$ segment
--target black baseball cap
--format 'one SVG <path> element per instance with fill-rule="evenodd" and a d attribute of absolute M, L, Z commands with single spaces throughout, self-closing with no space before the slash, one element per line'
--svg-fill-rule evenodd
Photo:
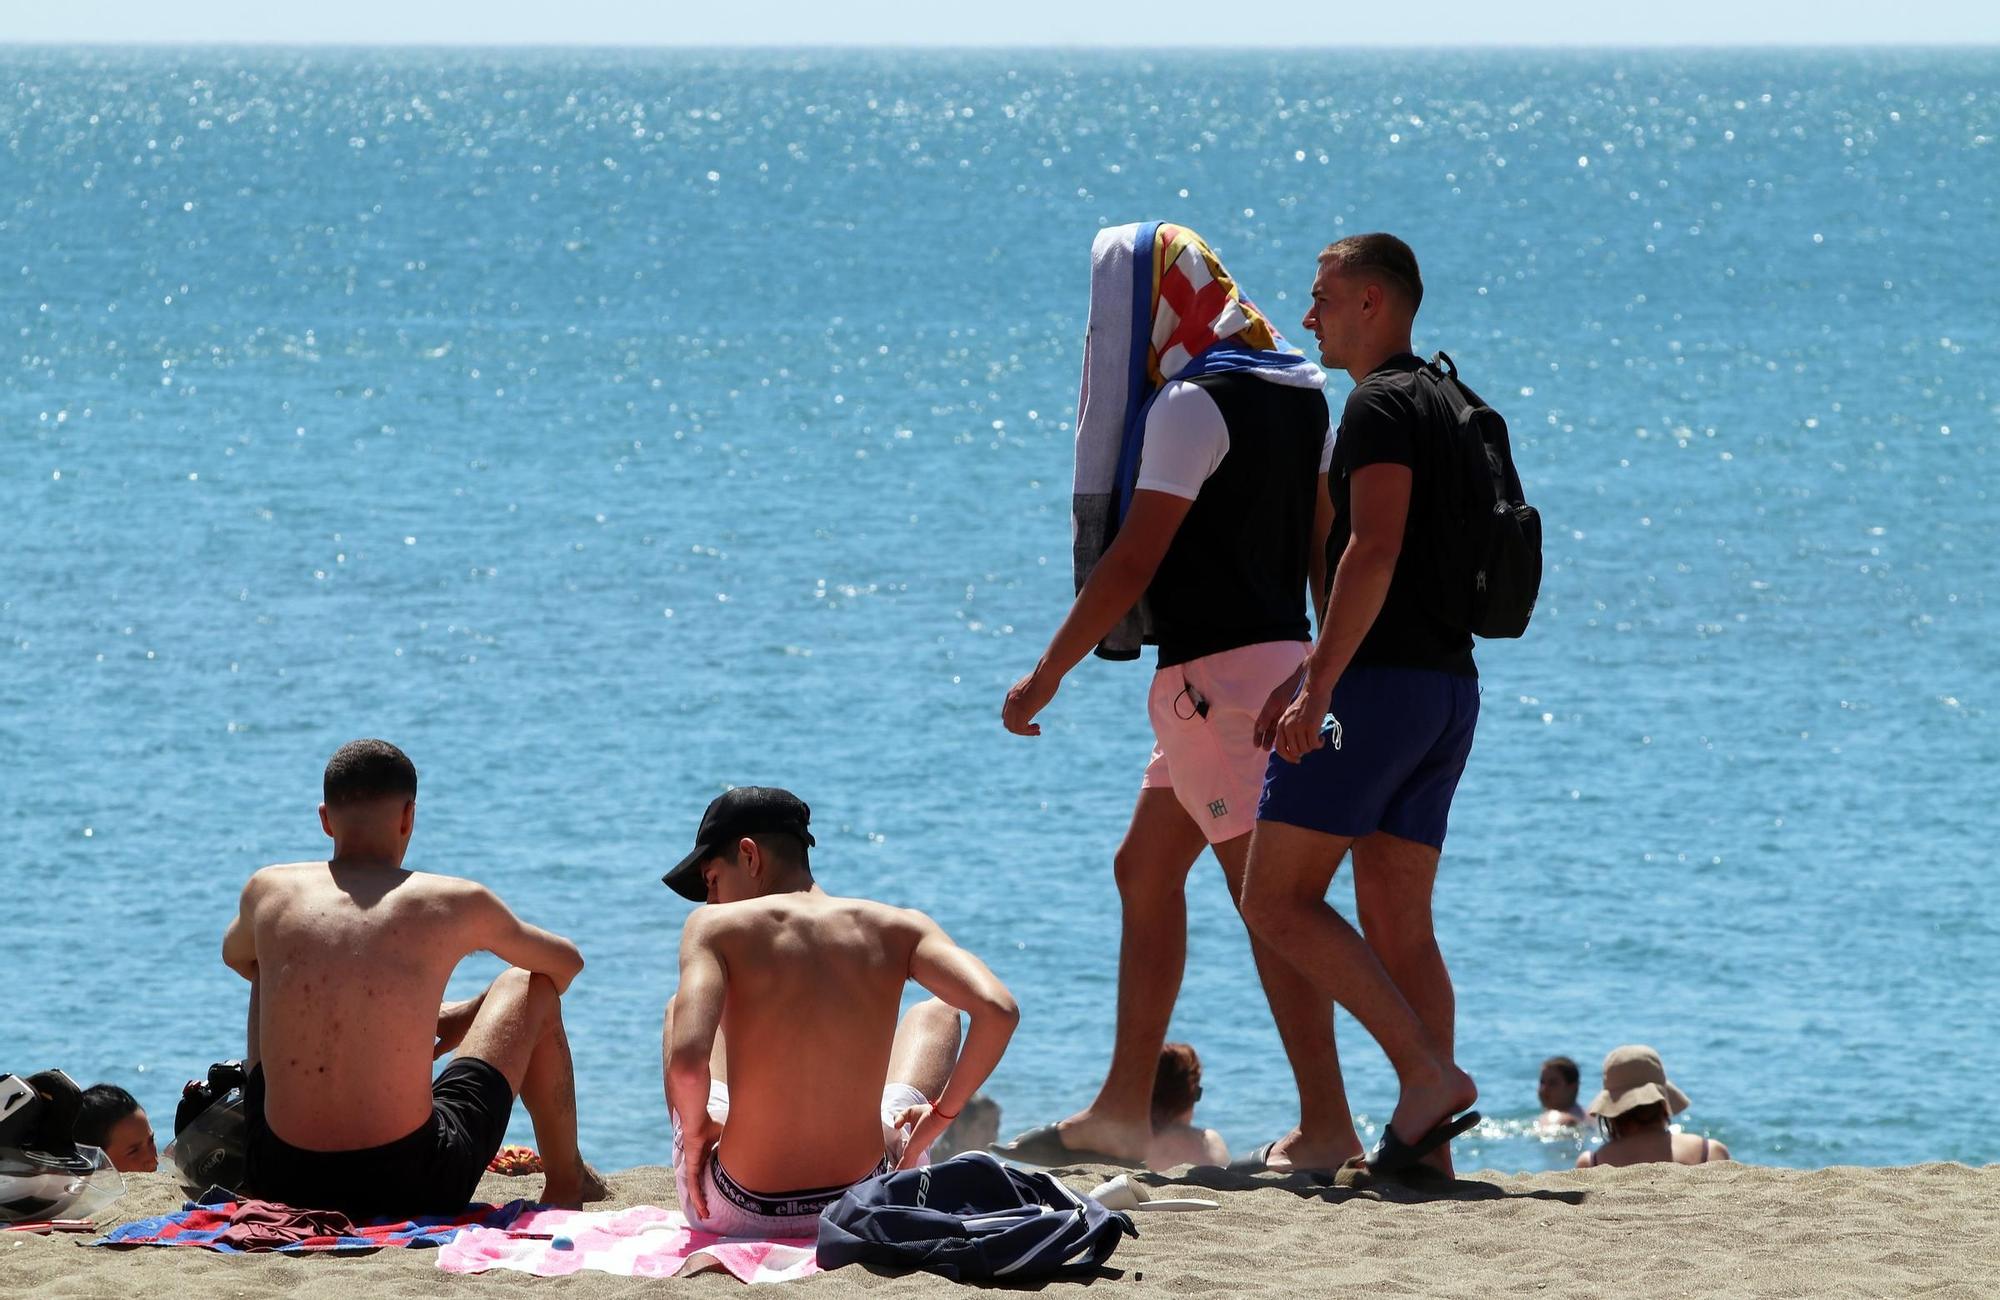
<path fill-rule="evenodd" d="M 793 794 L 780 788 L 751 786 L 727 790 L 709 803 L 699 826 L 695 848 L 661 878 L 664 883 L 688 900 L 698 903 L 705 902 L 708 894 L 700 867 L 702 863 L 745 836 L 774 832 L 789 834 L 811 848 L 816 841 L 808 829 L 810 808 Z"/>

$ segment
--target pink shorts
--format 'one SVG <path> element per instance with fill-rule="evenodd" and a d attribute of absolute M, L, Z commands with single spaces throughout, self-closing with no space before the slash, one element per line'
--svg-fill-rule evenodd
<path fill-rule="evenodd" d="M 1253 743 L 1255 720 L 1272 692 L 1298 668 L 1310 650 L 1310 643 L 1282 641 L 1240 647 L 1158 670 L 1149 691 L 1148 710 L 1157 739 L 1140 787 L 1171 789 L 1211 844 L 1232 840 L 1253 830 L 1270 751 Z"/>

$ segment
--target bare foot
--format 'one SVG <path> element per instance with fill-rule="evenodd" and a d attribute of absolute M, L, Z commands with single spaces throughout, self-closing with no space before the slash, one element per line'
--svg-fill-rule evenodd
<path fill-rule="evenodd" d="M 611 1190 L 596 1171 L 586 1163 L 579 1162 L 577 1174 L 573 1178 L 561 1179 L 551 1172 L 547 1177 L 540 1203 L 553 1208 L 579 1209 L 584 1203 L 600 1202 L 611 1198 Z"/>
<path fill-rule="evenodd" d="M 1058 1128 L 1063 1144 L 1072 1149 L 1093 1151 L 1143 1163 L 1152 1137 L 1150 1116 L 1143 1116 L 1136 1123 L 1099 1115 L 1088 1109 L 1058 1123 Z"/>
<path fill-rule="evenodd" d="M 1351 1125 L 1343 1135 L 1306 1135 L 1296 1128 L 1273 1144 L 1266 1158 L 1266 1165 L 1275 1172 L 1298 1170 L 1330 1171 L 1338 1169 L 1349 1160 L 1364 1155 L 1366 1151 Z"/>
<path fill-rule="evenodd" d="M 1390 1126 L 1399 1138 L 1413 1144 L 1420 1141 L 1433 1128 L 1471 1106 L 1478 1096 L 1477 1084 L 1469 1074 L 1451 1064 L 1426 1081 L 1407 1083 L 1391 1116 Z M 1449 1178 L 1454 1175 L 1450 1154 L 1450 1143 L 1445 1143 L 1425 1157 L 1423 1162 Z"/>

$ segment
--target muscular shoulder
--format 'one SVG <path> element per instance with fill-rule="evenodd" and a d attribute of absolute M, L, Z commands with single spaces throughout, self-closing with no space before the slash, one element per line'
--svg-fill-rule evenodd
<path fill-rule="evenodd" d="M 854 917 L 859 921 L 889 936 L 906 938 L 912 941 L 938 929 L 935 922 L 921 911 L 864 899 L 844 899 Z"/>
<path fill-rule="evenodd" d="M 276 902 L 305 885 L 309 879 L 323 877 L 326 871 L 326 863 L 299 862 L 267 865 L 252 873 L 241 892 L 244 905 L 252 907 Z"/>
<path fill-rule="evenodd" d="M 681 941 L 683 952 L 701 948 L 721 949 L 747 943 L 768 943 L 771 937 L 784 929 L 789 921 L 789 909 L 778 899 L 750 899 L 727 904 L 709 903 L 696 908 L 683 922 Z"/>
<path fill-rule="evenodd" d="M 286 881 L 295 879 L 307 873 L 324 873 L 328 864 L 322 862 L 298 862 L 271 864 L 258 869 L 249 878 L 248 887 L 268 888 L 281 887 Z"/>
<path fill-rule="evenodd" d="M 463 878 L 426 872 L 411 871 L 402 887 L 414 895 L 446 902 L 480 902 L 495 901 L 496 897 L 488 887 L 476 881 Z"/>
<path fill-rule="evenodd" d="M 439 936 L 443 941 L 477 949 L 493 942 L 511 913 L 491 889 L 475 880 L 413 871 L 386 895 L 388 914 Z"/>
<path fill-rule="evenodd" d="M 769 905 L 765 913 L 746 916 L 746 924 L 768 924 L 774 932 L 808 930 L 834 942 L 861 942 L 879 951 L 911 947 L 937 925 L 921 912 L 866 898 L 823 897 L 808 901 L 797 898 L 763 898 L 757 902 Z"/>

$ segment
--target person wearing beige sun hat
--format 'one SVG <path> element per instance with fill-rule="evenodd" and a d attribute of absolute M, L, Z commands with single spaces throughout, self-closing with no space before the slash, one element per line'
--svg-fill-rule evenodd
<path fill-rule="evenodd" d="M 1581 1154 L 1576 1161 L 1578 1169 L 1651 1163 L 1699 1164 L 1731 1158 L 1726 1145 L 1708 1138 L 1672 1131 L 1668 1119 L 1689 1107 L 1689 1097 L 1669 1080 L 1658 1052 L 1642 1044 L 1617 1047 L 1606 1056 L 1603 1067 L 1603 1088 L 1585 1112 L 1599 1120 L 1607 1140 L 1598 1150 Z"/>

